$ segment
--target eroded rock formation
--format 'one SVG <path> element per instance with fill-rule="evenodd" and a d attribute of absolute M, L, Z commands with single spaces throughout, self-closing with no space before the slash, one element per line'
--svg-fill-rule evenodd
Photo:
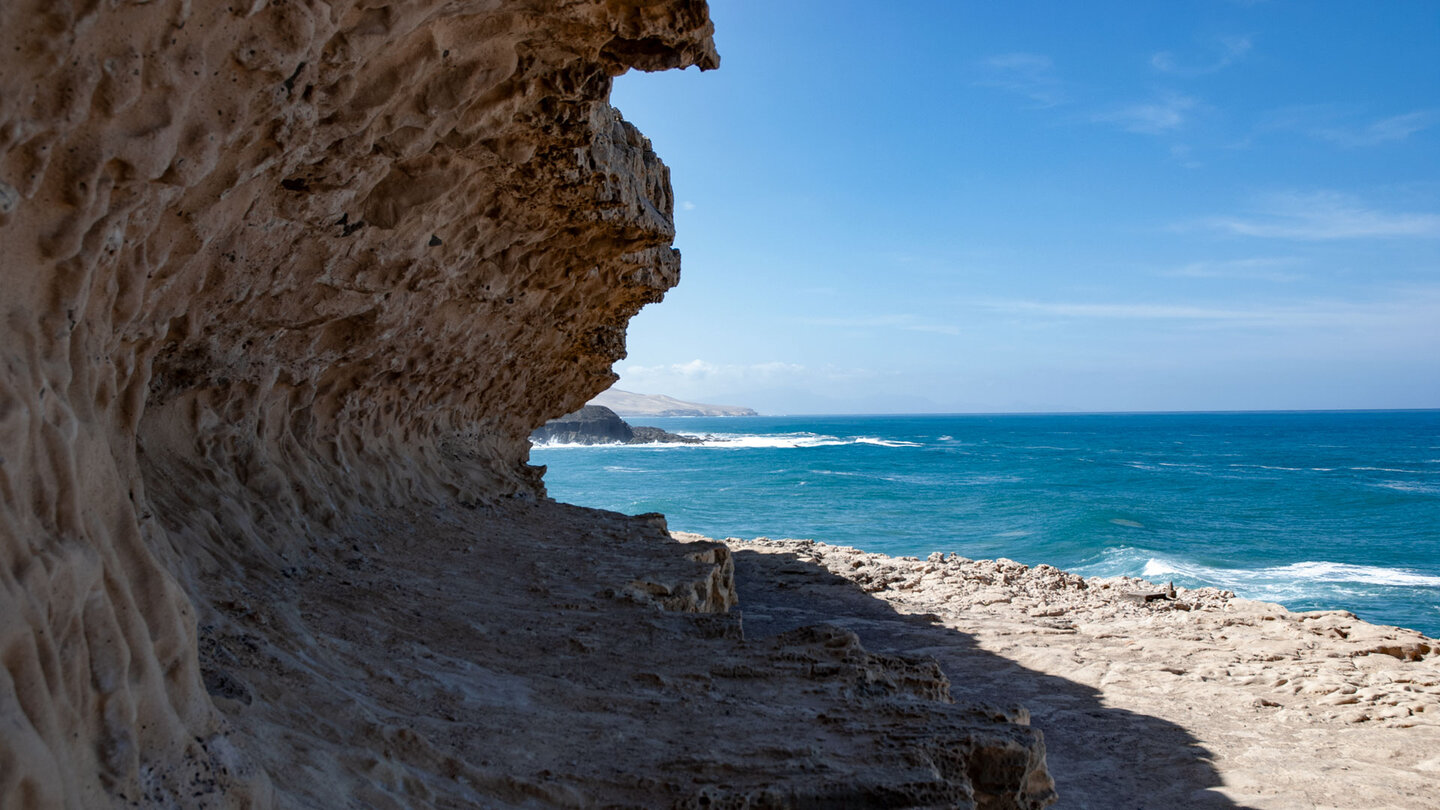
<path fill-rule="evenodd" d="M 539 493 L 539 475 L 525 465 L 529 430 L 610 385 L 629 317 L 677 281 L 668 175 L 645 139 L 606 103 L 612 77 L 626 70 L 717 65 L 704 2 L 163 2 L 136 4 L 6 2 L 0 97 L 0 222 L 4 242 L 3 363 L 0 367 L 0 521 L 4 739 L 0 796 L 44 803 L 157 790 L 179 796 L 190 774 L 166 774 L 153 763 L 182 761 L 186 749 L 204 769 L 224 769 L 202 742 L 217 728 L 196 664 L 195 611 L 185 593 L 242 565 L 284 567 L 285 549 L 354 505 Z"/>
<path fill-rule="evenodd" d="M 442 586 L 461 564 L 441 552 L 509 559 L 504 544 L 544 541 L 540 471 L 527 465 L 529 431 L 610 386 L 628 318 L 678 280 L 668 173 L 643 137 L 606 103 L 612 78 L 626 70 L 717 66 L 704 0 L 163 0 L 148 3 L 18 0 L 0 5 L 0 308 L 0 807 L 317 805 L 572 804 L 665 788 L 676 801 L 721 794 L 680 759 L 635 760 L 669 776 L 618 783 L 593 761 L 562 778 L 554 766 L 495 756 L 484 719 L 527 708 L 532 687 L 474 663 L 523 648 L 474 640 L 461 663 L 442 654 L 454 633 L 487 625 L 478 596 Z M 594 569 L 613 583 L 567 579 L 571 595 L 549 608 L 539 559 L 491 583 L 521 616 L 564 615 L 580 650 L 596 605 L 621 605 L 620 633 L 651 609 L 722 610 L 732 603 L 723 546 Z M 1042 749 L 1032 731 L 1011 723 L 995 739 L 961 728 L 896 748 L 935 797 L 1025 807 L 1046 799 Z M 965 752 L 1003 750 L 1012 783 L 971 785 Z M 800 717 L 790 698 L 809 692 L 782 677 L 761 714 L 786 730 Z M 817 638 L 800 642 L 851 662 L 825 670 L 872 681 L 878 670 L 846 645 Z M 855 763 L 914 707 L 905 702 L 895 720 L 860 724 Z M 746 652 L 731 638 L 734 672 L 755 672 L 771 652 Z M 795 785 L 767 795 L 753 783 L 734 799 L 811 795 Z M 854 692 L 836 685 L 823 713 L 840 711 Z M 415 568 L 415 578 L 386 574 L 372 559 Z M 584 554 L 584 526 L 567 529 L 573 553 Z M 881 778 L 856 787 L 902 797 Z M 548 709 L 554 729 L 574 704 Z M 645 572 L 689 570 L 675 583 Z M 923 766 L 921 749 L 949 768 Z M 629 717 L 650 711 L 641 695 Z"/>

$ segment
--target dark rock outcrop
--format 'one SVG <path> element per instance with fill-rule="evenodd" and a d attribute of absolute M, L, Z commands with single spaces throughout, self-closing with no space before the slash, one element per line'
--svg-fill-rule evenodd
<path fill-rule="evenodd" d="M 588 405 L 577 411 L 549 421 L 531 434 L 532 443 L 584 444 L 624 444 L 675 443 L 698 444 L 703 443 L 702 439 L 668 432 L 660 428 L 644 426 L 631 426 L 610 409 L 604 406 Z"/>
<path fill-rule="evenodd" d="M 699 437 L 682 435 L 666 431 L 660 428 L 648 426 L 634 426 L 632 430 L 633 436 L 629 443 L 634 444 L 663 443 L 702 444 L 706 441 Z"/>
<path fill-rule="evenodd" d="M 587 405 L 577 411 L 549 421 L 531 434 L 532 443 L 592 444 L 621 444 L 630 442 L 634 437 L 634 430 L 610 409 L 600 406 Z"/>

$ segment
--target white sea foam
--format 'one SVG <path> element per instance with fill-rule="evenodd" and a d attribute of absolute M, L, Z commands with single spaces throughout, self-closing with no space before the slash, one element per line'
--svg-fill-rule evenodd
<path fill-rule="evenodd" d="M 543 442 L 532 442 L 532 448 L 548 450 L 555 449 L 564 450 L 591 449 L 663 450 L 704 446 L 679 443 L 666 443 L 660 442 L 633 444 L 609 443 L 590 444 L 582 443 L 570 443 L 554 441 L 547 441 Z"/>
<path fill-rule="evenodd" d="M 1440 485 L 1413 482 L 1391 481 L 1384 481 L 1380 482 L 1376 482 L 1375 486 L 1403 492 L 1408 492 L 1428 494 L 1440 494 Z"/>
<path fill-rule="evenodd" d="M 688 448 L 693 449 L 795 449 L 863 444 L 891 448 L 903 448 L 924 447 L 921 443 L 864 436 L 850 438 L 811 433 L 765 434 L 697 434 L 685 433 L 680 435 L 691 436 L 705 440 L 700 444 L 654 443 L 626 445 L 608 444 L 591 445 L 570 443 L 536 443 L 534 447 L 548 449 L 593 448 L 670 449 Z"/>
<path fill-rule="evenodd" d="M 1111 523 L 1120 526 L 1134 528 L 1145 528 L 1144 524 L 1136 521 L 1120 518 L 1115 518 L 1108 521 Z"/>
<path fill-rule="evenodd" d="M 888 447 L 920 447 L 924 444 L 900 440 L 887 440 L 871 437 L 857 437 L 854 443 L 867 444 Z"/>
<path fill-rule="evenodd" d="M 725 449 L 790 449 L 838 446 L 855 443 L 854 441 L 824 434 L 804 433 L 790 434 L 716 434 L 707 438 L 705 444 L 693 446 Z"/>
<path fill-rule="evenodd" d="M 1179 562 L 1159 557 L 1151 557 L 1144 566 L 1140 576 L 1147 578 L 1181 576 L 1243 591 L 1267 590 L 1264 586 L 1292 586 L 1317 583 L 1353 583 L 1370 585 L 1416 587 L 1440 587 L 1440 576 L 1393 568 L 1322 561 L 1308 561 L 1256 569 L 1229 569 Z"/>

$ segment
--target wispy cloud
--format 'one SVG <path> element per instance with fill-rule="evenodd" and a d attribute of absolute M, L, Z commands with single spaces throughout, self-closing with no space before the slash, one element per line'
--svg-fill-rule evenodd
<path fill-rule="evenodd" d="M 1384 210 L 1367 204 L 1352 195 L 1331 191 L 1301 192 L 1292 191 L 1264 196 L 1253 209 L 1239 215 L 1209 217 L 1197 223 L 1202 227 L 1241 236 L 1309 241 L 1372 238 L 1440 238 L 1440 214 L 1425 212 L 1400 212 Z"/>
<path fill-rule="evenodd" d="M 931 322 L 911 314 L 899 314 L 857 318 L 807 318 L 800 321 L 803 325 L 855 329 L 878 328 L 946 335 L 960 335 L 959 327 L 948 324 Z"/>
<path fill-rule="evenodd" d="M 991 56 L 980 63 L 981 78 L 975 83 L 979 86 L 996 88 L 1014 93 L 1026 98 L 1038 107 L 1054 107 L 1068 102 L 1069 98 L 1062 83 L 1055 73 L 1051 58 L 1040 54 L 1017 52 Z"/>
<path fill-rule="evenodd" d="M 1333 105 L 1297 105 L 1274 110 L 1261 119 L 1260 130 L 1291 131 L 1348 148 L 1374 147 L 1404 141 L 1416 134 L 1440 124 L 1440 109 L 1423 109 L 1369 120 L 1359 110 Z"/>
<path fill-rule="evenodd" d="M 1172 159 L 1185 168 L 1192 169 L 1200 168 L 1203 164 L 1194 157 L 1194 151 L 1192 147 L 1187 144 L 1172 144 L 1170 148 L 1170 154 Z"/>
<path fill-rule="evenodd" d="M 1261 257 L 1255 258 L 1192 262 L 1177 268 L 1161 271 L 1159 275 L 1170 277 L 1188 278 L 1252 280 L 1287 283 L 1304 279 L 1305 275 L 1288 269 L 1303 263 L 1298 257 Z"/>
<path fill-rule="evenodd" d="M 686 211 L 691 211 L 695 210 L 696 206 L 693 202 L 686 200 L 681 203 L 681 208 Z"/>
<path fill-rule="evenodd" d="M 1411 135 L 1429 128 L 1440 122 L 1440 113 L 1434 110 L 1422 110 L 1404 114 L 1387 117 L 1356 128 L 1329 127 L 1316 130 L 1313 135 L 1346 147 L 1366 147 L 1407 140 Z"/>
<path fill-rule="evenodd" d="M 647 366 L 631 364 L 623 368 L 626 378 L 664 376 L 690 379 L 739 378 L 770 378 L 801 373 L 807 371 L 804 365 L 776 361 L 748 364 L 717 364 L 698 359 L 682 363 Z"/>
<path fill-rule="evenodd" d="M 1220 38 L 1215 46 L 1216 54 L 1208 61 L 1198 64 L 1189 64 L 1181 62 L 1171 50 L 1158 52 L 1151 56 L 1151 66 L 1160 72 L 1185 77 L 1193 77 L 1216 73 L 1229 67 L 1241 60 L 1254 47 L 1251 38 L 1247 36 L 1229 36 Z"/>
<path fill-rule="evenodd" d="M 1366 301 L 1338 300 L 1312 300 L 1243 307 L 1221 305 L 1209 306 L 1163 302 L 1081 302 L 1018 300 L 989 300 L 972 302 L 974 308 L 1015 316 L 1040 316 L 1053 319 L 1083 319 L 1117 321 L 1162 321 L 1185 322 L 1216 327 L 1271 328 L 1277 329 L 1391 327 L 1404 323 L 1433 325 L 1435 308 L 1440 302 L 1440 285 L 1421 285 L 1394 291 L 1390 297 Z"/>
<path fill-rule="evenodd" d="M 842 367 L 831 364 L 815 367 L 790 362 L 776 361 L 753 363 L 718 363 L 695 358 L 689 362 L 652 365 L 629 364 L 615 369 L 622 377 L 621 385 L 641 390 L 664 391 L 672 395 L 701 397 L 712 396 L 720 392 L 793 386 L 807 387 L 833 383 L 852 385 L 876 378 L 876 372 L 868 369 Z"/>
<path fill-rule="evenodd" d="M 1168 93 L 1153 101 L 1116 107 L 1091 115 L 1092 122 L 1113 124 L 1127 131 L 1143 134 L 1166 134 L 1182 128 L 1187 121 L 1190 113 L 1198 107 L 1198 101 L 1193 97 L 1172 93 Z"/>

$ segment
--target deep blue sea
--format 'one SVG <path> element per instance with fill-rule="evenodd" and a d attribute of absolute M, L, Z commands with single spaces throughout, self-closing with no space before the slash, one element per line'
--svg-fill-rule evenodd
<path fill-rule="evenodd" d="M 664 512 L 672 528 L 715 536 L 809 538 L 898 556 L 954 551 L 971 558 L 1008 557 L 1030 565 L 1047 563 L 1085 575 L 1128 575 L 1189 586 L 1214 585 L 1299 610 L 1345 608 L 1372 622 L 1407 626 L 1440 637 L 1440 411 L 1039 415 L 818 416 L 630 420 L 716 440 L 705 445 L 537 446 L 531 463 L 549 465 L 545 479 L 552 498 L 626 513 Z"/>

